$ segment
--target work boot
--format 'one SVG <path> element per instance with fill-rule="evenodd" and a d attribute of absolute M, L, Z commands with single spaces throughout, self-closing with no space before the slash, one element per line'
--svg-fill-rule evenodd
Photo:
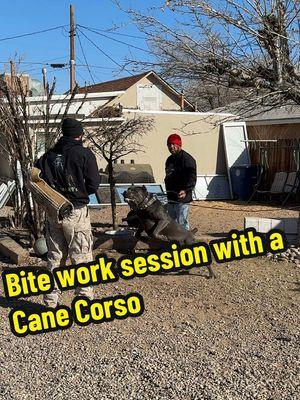
<path fill-rule="evenodd" d="M 55 308 L 59 305 L 60 295 L 61 294 L 60 290 L 56 289 L 55 288 L 52 292 L 44 295 L 43 298 L 44 305 L 48 307 Z"/>

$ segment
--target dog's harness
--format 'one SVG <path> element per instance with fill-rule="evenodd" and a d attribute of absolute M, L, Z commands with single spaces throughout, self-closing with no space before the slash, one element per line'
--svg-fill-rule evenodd
<path fill-rule="evenodd" d="M 156 198 L 151 196 L 147 196 L 144 200 L 139 206 L 140 209 L 143 210 L 147 209 L 150 206 L 156 201 Z"/>

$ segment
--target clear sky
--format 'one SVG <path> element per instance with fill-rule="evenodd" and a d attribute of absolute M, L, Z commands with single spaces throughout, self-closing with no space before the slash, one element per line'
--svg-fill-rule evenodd
<path fill-rule="evenodd" d="M 0 25 L 0 71 L 9 73 L 9 67 L 7 63 L 10 59 L 21 59 L 20 72 L 28 73 L 33 78 L 42 80 L 42 66 L 46 67 L 49 82 L 55 75 L 57 79 L 57 92 L 63 92 L 69 89 L 69 69 L 53 69 L 46 63 L 68 63 L 69 57 L 69 5 L 74 4 L 76 24 L 100 30 L 96 33 L 80 27 L 76 39 L 76 58 L 77 68 L 76 81 L 81 85 L 94 83 L 129 75 L 126 71 L 121 72 L 117 64 L 123 65 L 125 57 L 130 55 L 137 59 L 144 59 L 149 57 L 145 52 L 114 41 L 98 34 L 106 35 L 117 40 L 123 41 L 146 50 L 146 44 L 142 36 L 130 22 L 125 14 L 116 7 L 111 0 L 73 0 L 72 2 L 63 0 L 3 0 L 1 4 Z M 134 7 L 145 9 L 154 5 L 164 5 L 164 0 L 127 0 L 122 3 Z M 51 31 L 15 39 L 5 40 L 10 37 L 30 33 L 56 27 L 61 27 Z M 136 38 L 111 33 L 103 32 L 115 25 L 123 27 L 115 32 L 123 34 L 137 36 Z M 91 66 L 89 71 L 85 65 L 86 61 Z"/>

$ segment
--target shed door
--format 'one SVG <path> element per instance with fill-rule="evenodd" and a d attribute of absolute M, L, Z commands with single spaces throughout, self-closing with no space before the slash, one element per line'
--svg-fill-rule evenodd
<path fill-rule="evenodd" d="M 251 163 L 247 140 L 248 140 L 247 131 L 245 122 L 231 122 L 222 124 L 226 161 L 228 176 L 232 198 L 233 198 L 233 195 L 231 179 L 230 170 L 232 166 L 250 165 Z"/>
<path fill-rule="evenodd" d="M 223 133 L 225 150 L 227 166 L 229 168 L 233 166 L 247 165 L 251 164 L 248 146 L 247 143 L 248 138 L 247 135 L 247 131 L 245 122 L 233 122 L 229 123 L 223 123 Z"/>

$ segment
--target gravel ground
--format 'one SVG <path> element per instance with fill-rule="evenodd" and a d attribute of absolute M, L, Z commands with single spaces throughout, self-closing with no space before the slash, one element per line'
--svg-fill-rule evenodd
<path fill-rule="evenodd" d="M 0 346 L 0 398 L 5 400 L 54 399 L 209 399 L 223 400 L 264 399 L 298 399 L 300 383 L 299 331 L 300 267 L 289 262 L 275 262 L 263 257 L 223 264 L 213 265 L 219 277 L 215 280 L 205 279 L 205 271 L 194 268 L 186 275 L 172 273 L 119 282 L 96 287 L 96 298 L 137 291 L 144 297 L 145 311 L 141 317 L 82 327 L 75 325 L 65 331 L 18 338 L 11 333 L 7 316 L 12 307 L 21 304 L 34 308 L 36 303 L 41 303 L 41 297 L 32 297 L 14 302 L 6 300 L 0 285 L 0 328 L 2 332 Z M 244 215 L 271 216 L 298 216 L 295 211 L 276 210 L 270 207 L 252 206 L 247 208 L 242 204 L 206 203 L 199 207 L 192 207 L 191 214 L 192 227 L 197 226 L 202 235 L 218 236 L 233 228 L 242 229 Z M 109 210 L 92 211 L 92 219 L 97 229 L 107 229 L 109 219 Z M 64 292 L 63 303 L 70 306 L 73 292 Z M 126 214 L 126 208 L 119 208 L 119 218 Z"/>

